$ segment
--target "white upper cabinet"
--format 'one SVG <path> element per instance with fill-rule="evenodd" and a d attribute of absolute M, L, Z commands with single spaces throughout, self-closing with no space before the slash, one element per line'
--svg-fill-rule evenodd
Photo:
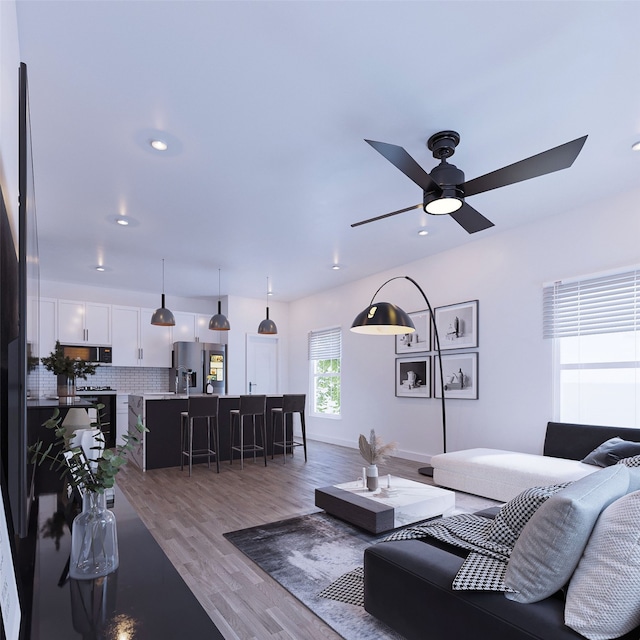
<path fill-rule="evenodd" d="M 112 310 L 113 329 L 113 358 L 112 365 L 117 366 L 125 366 L 158 367 L 166 368 L 171 366 L 171 355 L 172 347 L 170 327 L 153 326 L 149 323 L 154 310 L 129 307 L 114 306 Z"/>
<path fill-rule="evenodd" d="M 172 363 L 172 338 L 171 327 L 157 326 L 151 325 L 151 320 L 154 310 L 148 309 L 141 309 L 140 327 L 141 337 L 141 346 L 142 352 L 141 365 L 147 367 L 171 367 Z"/>
<path fill-rule="evenodd" d="M 209 323 L 212 316 L 207 315 L 197 314 L 196 317 L 196 341 L 208 343 L 219 342 L 218 337 L 219 332 L 213 331 L 209 329 Z"/>
<path fill-rule="evenodd" d="M 111 305 L 67 300 L 58 300 L 57 311 L 58 336 L 61 343 L 101 345 L 111 346 Z"/>
<path fill-rule="evenodd" d="M 112 360 L 112 366 L 140 366 L 140 309 L 131 307 L 112 306 L 112 347 L 113 351 Z"/>
<path fill-rule="evenodd" d="M 176 324 L 171 328 L 172 338 L 172 342 L 179 342 L 181 341 L 192 342 L 196 341 L 196 315 L 192 313 L 182 312 L 173 312 Z"/>

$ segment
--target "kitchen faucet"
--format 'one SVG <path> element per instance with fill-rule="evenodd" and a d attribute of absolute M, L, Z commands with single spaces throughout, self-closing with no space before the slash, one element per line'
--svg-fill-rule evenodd
<path fill-rule="evenodd" d="M 185 379 L 185 389 L 188 400 L 189 397 L 190 377 L 192 370 L 187 368 L 183 366 L 179 366 L 176 370 L 176 378 L 175 380 L 176 394 L 178 394 L 178 377 L 180 371 Z"/>

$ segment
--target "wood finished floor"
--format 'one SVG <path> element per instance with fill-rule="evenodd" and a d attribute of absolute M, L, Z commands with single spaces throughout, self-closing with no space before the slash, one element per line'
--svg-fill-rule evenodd
<path fill-rule="evenodd" d="M 362 468 L 362 459 L 357 450 L 309 440 L 307 464 L 301 447 L 282 464 L 282 454 L 269 461 L 266 468 L 261 460 L 246 462 L 242 472 L 238 461 L 221 463 L 220 475 L 202 463 L 194 467 L 192 478 L 178 467 L 142 472 L 133 464 L 125 465 L 118 477 L 118 484 L 153 535 L 226 639 L 334 640 L 341 637 L 234 547 L 223 537 L 223 533 L 318 511 L 314 504 L 314 488 L 356 479 Z M 417 473 L 418 463 L 398 458 L 390 458 L 381 468 L 382 472 L 430 483 L 431 479 Z"/>

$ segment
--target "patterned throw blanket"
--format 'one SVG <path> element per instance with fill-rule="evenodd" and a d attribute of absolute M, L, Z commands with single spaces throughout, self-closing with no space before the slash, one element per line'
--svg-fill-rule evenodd
<path fill-rule="evenodd" d="M 506 568 L 514 545 L 523 528 L 538 508 L 550 497 L 569 483 L 544 487 L 534 487 L 523 492 L 504 505 L 494 519 L 472 514 L 462 514 L 443 518 L 397 531 L 384 538 L 382 542 L 432 537 L 470 552 L 454 579 L 451 587 L 455 590 L 513 592 L 504 583 Z M 344 575 L 321 592 L 319 596 L 363 606 L 363 569 L 360 567 Z"/>

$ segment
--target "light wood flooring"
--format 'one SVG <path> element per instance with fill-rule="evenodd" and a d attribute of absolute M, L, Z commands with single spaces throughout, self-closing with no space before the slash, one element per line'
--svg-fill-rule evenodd
<path fill-rule="evenodd" d="M 192 478 L 178 467 L 142 472 L 133 464 L 125 465 L 118 476 L 118 484 L 153 535 L 226 639 L 263 640 L 270 638 L 291 640 L 340 639 L 336 633 L 225 539 L 223 533 L 318 511 L 313 502 L 315 488 L 357 479 L 363 465 L 358 450 L 309 440 L 307 464 L 301 446 L 284 462 L 281 454 L 269 459 L 266 469 L 261 458 L 255 463 L 246 460 L 242 471 L 238 461 L 221 463 L 220 475 L 203 463 L 194 466 Z M 419 463 L 398 458 L 391 458 L 381 466 L 381 472 L 430 483 L 431 479 L 418 474 Z"/>

